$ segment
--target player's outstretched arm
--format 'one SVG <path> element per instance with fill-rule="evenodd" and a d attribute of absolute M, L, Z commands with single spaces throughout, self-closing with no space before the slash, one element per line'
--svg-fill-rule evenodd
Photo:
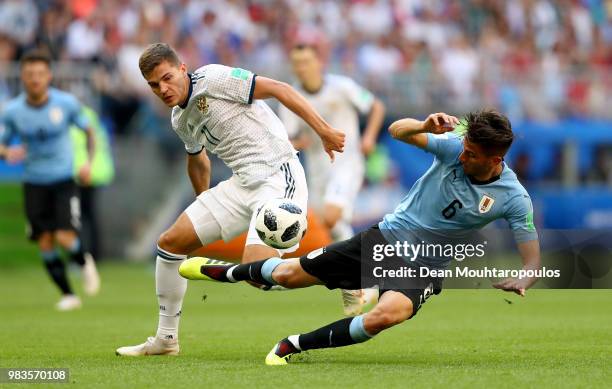
<path fill-rule="evenodd" d="M 541 268 L 540 249 L 538 240 L 532 240 L 518 244 L 518 249 L 522 259 L 523 265 L 523 270 L 537 270 Z M 536 283 L 538 279 L 537 277 L 525 277 L 520 279 L 516 278 L 509 278 L 495 284 L 493 284 L 494 287 L 506 291 L 513 292 L 521 296 L 524 296 L 527 289 L 528 289 Z"/>
<path fill-rule="evenodd" d="M 310 103 L 293 88 L 289 84 L 261 76 L 257 76 L 253 97 L 256 99 L 265 99 L 273 97 L 286 107 L 304 120 L 318 135 L 321 139 L 325 150 L 333 161 L 334 159 L 334 151 L 343 153 L 345 137 L 343 132 L 333 128 L 317 113 Z"/>
<path fill-rule="evenodd" d="M 9 164 L 16 164 L 21 162 L 25 159 L 26 155 L 26 149 L 23 145 L 9 146 L 4 145 L 0 144 L 0 160 L 5 160 Z"/>
<path fill-rule="evenodd" d="M 85 129 L 86 134 L 87 156 L 87 161 L 80 169 L 78 173 L 80 182 L 87 185 L 91 183 L 91 168 L 95 157 L 96 149 L 96 144 L 95 131 L 93 127 L 87 126 Z"/>
<path fill-rule="evenodd" d="M 376 98 L 373 103 L 370 112 L 368 116 L 366 126 L 362 138 L 362 150 L 363 154 L 368 155 L 374 150 L 379 133 L 384 121 L 384 117 L 386 109 L 384 104 L 381 100 Z"/>
<path fill-rule="evenodd" d="M 187 161 L 187 172 L 196 196 L 207 190 L 209 188 L 210 182 L 211 164 L 206 152 L 203 150 L 196 154 L 188 154 Z"/>
<path fill-rule="evenodd" d="M 14 146 L 9 146 L 10 139 L 15 135 L 15 131 L 12 126 L 8 121 L 4 115 L 0 124 L 0 130 L 4 127 L 4 131 L 0 131 L 0 156 L 0 160 L 5 160 L 9 164 L 16 164 L 24 160 L 26 156 L 26 147 L 22 144 Z"/>
<path fill-rule="evenodd" d="M 396 139 L 406 143 L 411 144 L 424 149 L 427 145 L 427 133 L 437 134 L 441 134 L 452 131 L 459 121 L 456 117 L 442 113 L 435 113 L 430 115 L 423 121 L 410 118 L 401 119 L 392 123 L 389 129 L 389 133 Z"/>
<path fill-rule="evenodd" d="M 4 160 L 7 159 L 8 155 L 8 147 L 5 145 L 1 143 L 0 144 L 0 160 Z"/>

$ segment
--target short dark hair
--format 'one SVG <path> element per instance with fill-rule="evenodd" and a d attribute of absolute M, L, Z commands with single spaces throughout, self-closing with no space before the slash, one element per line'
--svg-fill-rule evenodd
<path fill-rule="evenodd" d="M 477 144 L 483 148 L 487 154 L 492 155 L 504 156 L 512 144 L 514 137 L 509 119 L 505 115 L 493 110 L 483 110 L 468 113 L 464 119 L 467 129 L 465 137 L 471 143 Z"/>
<path fill-rule="evenodd" d="M 154 43 L 149 45 L 141 55 L 139 59 L 139 66 L 141 73 L 145 76 L 155 69 L 155 67 L 165 61 L 169 62 L 171 64 L 176 66 L 180 65 L 180 61 L 176 52 L 167 43 Z"/>
<path fill-rule="evenodd" d="M 22 55 L 20 59 L 20 64 L 22 68 L 26 64 L 37 62 L 42 62 L 49 66 L 50 68 L 51 64 L 51 57 L 47 51 L 42 49 L 33 49 L 28 51 Z"/>
<path fill-rule="evenodd" d="M 292 46 L 291 51 L 298 50 L 312 50 L 317 57 L 321 54 L 320 53 L 318 46 L 317 48 L 314 44 L 299 42 L 301 43 L 297 43 Z"/>

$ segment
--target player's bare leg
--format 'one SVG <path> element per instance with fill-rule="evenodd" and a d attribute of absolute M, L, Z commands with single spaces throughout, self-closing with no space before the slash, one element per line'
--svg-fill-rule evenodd
<path fill-rule="evenodd" d="M 178 330 L 183 298 L 187 288 L 187 281 L 178 275 L 178 269 L 189 253 L 200 247 L 201 243 L 188 216 L 183 212 L 174 224 L 166 231 L 162 233 L 158 241 L 158 254 L 156 262 L 156 289 L 159 306 L 159 317 L 157 333 L 155 337 L 149 337 L 145 343 L 134 346 L 122 347 L 116 350 L 116 355 L 131 356 L 158 355 L 178 355 L 179 351 L 178 338 Z"/>
<path fill-rule="evenodd" d="M 364 315 L 344 319 L 303 335 L 293 335 L 284 339 L 275 346 L 266 358 L 266 365 L 281 365 L 286 364 L 291 355 L 310 349 L 343 346 L 362 342 L 367 340 L 379 332 L 409 318 L 413 314 L 412 302 L 401 293 L 389 291 L 385 293 L 373 310 Z M 308 287 L 322 283 L 319 279 L 306 272 L 301 266 L 299 257 L 285 260 L 275 257 L 267 259 L 238 265 L 220 261 L 210 260 L 202 258 L 193 258 L 185 262 L 178 271 L 185 278 L 232 283 L 241 281 L 254 282 L 270 286 L 279 285 L 289 289 Z"/>
<path fill-rule="evenodd" d="M 260 244 L 249 244 L 251 245 L 246 245 L 243 254 L 241 263 L 251 263 L 260 260 L 275 257 L 280 257 L 279 251 L 273 248 L 266 245 Z M 253 282 L 249 282 L 249 284 L 257 288 L 264 290 L 269 290 L 273 287 L 268 287 L 264 285 L 258 284 Z M 277 286 L 273 288 L 285 289 L 284 288 Z"/>
<path fill-rule="evenodd" d="M 260 244 L 245 245 L 241 263 L 249 263 L 268 258 L 275 257 L 279 257 L 279 252 L 275 249 L 266 245 Z"/>
<path fill-rule="evenodd" d="M 410 299 L 401 293 L 392 291 L 388 291 L 383 294 L 375 307 L 369 313 L 339 320 L 308 333 L 289 336 L 276 344 L 266 357 L 265 361 L 266 365 L 286 365 L 292 356 L 303 351 L 315 349 L 339 347 L 365 342 L 380 332 L 405 321 L 413 315 L 413 305 Z"/>
<path fill-rule="evenodd" d="M 355 316 L 361 314 L 366 306 L 377 303 L 378 295 L 378 290 L 375 288 L 369 288 L 365 289 L 359 289 L 353 290 L 345 289 L 341 289 L 343 312 L 345 316 Z M 350 238 L 353 234 L 352 228 L 346 222 L 346 232 L 341 228 L 343 227 L 342 218 L 344 209 L 340 206 L 332 203 L 326 203 L 323 208 L 322 218 L 324 223 L 330 231 L 335 241 L 343 240 Z"/>
<path fill-rule="evenodd" d="M 83 251 L 80 240 L 75 231 L 71 230 L 59 230 L 55 232 L 55 241 L 69 253 L 71 260 L 78 264 L 81 268 L 82 276 L 83 288 L 86 294 L 92 296 L 98 294 L 100 287 L 100 279 L 93 256 L 89 253 Z"/>

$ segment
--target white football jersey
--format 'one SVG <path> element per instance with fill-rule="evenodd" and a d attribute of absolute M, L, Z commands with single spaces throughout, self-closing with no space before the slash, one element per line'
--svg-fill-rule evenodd
<path fill-rule="evenodd" d="M 333 127 L 346 132 L 344 152 L 335 154 L 335 162 L 331 164 L 328 156 L 325 152 L 321 141 L 314 131 L 300 118 L 282 105 L 279 109 L 279 116 L 286 128 L 290 138 L 294 138 L 302 133 L 310 138 L 311 146 L 304 151 L 306 156 L 307 174 L 309 178 L 309 185 L 312 190 L 314 184 L 328 181 L 331 169 L 345 170 L 346 174 L 361 175 L 355 178 L 360 180 L 363 175 L 364 158 L 361 151 L 359 125 L 359 113 L 365 114 L 369 112 L 374 101 L 374 95 L 351 79 L 345 76 L 325 74 L 323 84 L 319 91 L 315 93 L 308 93 L 298 84 L 294 84 L 295 88 L 310 102 L 318 113 Z"/>
<path fill-rule="evenodd" d="M 172 111 L 172 127 L 184 143 L 188 153 L 199 153 L 203 148 L 219 157 L 231 170 L 243 187 L 257 185 L 278 171 L 283 163 L 287 161 L 295 155 L 295 151 L 288 139 L 287 133 L 281 121 L 263 100 L 253 100 L 256 77 L 252 72 L 242 69 L 212 64 L 201 67 L 190 75 L 191 81 L 188 100 L 186 105 L 174 107 Z"/>

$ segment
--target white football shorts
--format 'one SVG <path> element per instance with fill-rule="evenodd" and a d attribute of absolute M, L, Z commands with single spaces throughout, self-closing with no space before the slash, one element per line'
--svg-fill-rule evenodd
<path fill-rule="evenodd" d="M 332 164 L 328 171 L 323 174 L 319 172 L 309 172 L 309 189 L 311 205 L 316 209 L 322 210 L 325 204 L 329 204 L 338 206 L 342 208 L 342 220 L 350 224 L 354 209 L 354 203 L 363 183 L 364 173 L 364 167 L 362 163 L 351 163 L 343 160 L 341 164 Z"/>
<path fill-rule="evenodd" d="M 256 232 L 255 225 L 257 210 L 267 200 L 275 198 L 289 198 L 305 211 L 307 210 L 308 192 L 304 170 L 296 156 L 283 164 L 277 173 L 269 177 L 262 183 L 254 187 L 244 187 L 239 184 L 237 177 L 233 176 L 199 195 L 196 199 L 185 211 L 192 223 L 203 246 L 220 239 L 228 241 L 248 230 L 246 245 L 260 244 L 265 245 Z M 290 248 L 278 251 L 282 254 L 295 251 L 300 246 L 298 244 Z"/>

